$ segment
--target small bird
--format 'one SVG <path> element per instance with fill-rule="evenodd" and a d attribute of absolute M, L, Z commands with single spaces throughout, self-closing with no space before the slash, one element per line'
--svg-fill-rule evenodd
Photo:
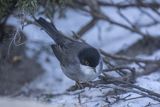
<path fill-rule="evenodd" d="M 100 55 L 99 51 L 95 48 L 84 42 L 78 41 L 79 40 L 74 40 L 65 36 L 59 31 L 57 29 L 54 25 L 54 24 L 47 21 L 43 18 L 40 17 L 38 20 L 36 18 L 35 20 L 49 35 L 55 42 L 56 43 L 51 45 L 51 46 L 54 53 L 57 59 L 59 60 L 61 67 L 62 70 L 66 76 L 75 81 L 78 83 L 86 83 L 91 81 L 98 77 L 102 71 L 103 64 L 102 62 L 102 58 Z"/>

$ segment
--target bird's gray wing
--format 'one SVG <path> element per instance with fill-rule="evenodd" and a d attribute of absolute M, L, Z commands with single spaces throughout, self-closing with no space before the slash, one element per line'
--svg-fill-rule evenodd
<path fill-rule="evenodd" d="M 56 57 L 63 66 L 66 62 L 65 59 L 65 55 L 62 50 L 61 47 L 55 44 L 52 44 L 51 47 Z"/>
<path fill-rule="evenodd" d="M 52 45 L 52 49 L 55 55 L 60 62 L 63 66 L 68 66 L 70 64 L 76 65 L 75 64 L 79 63 L 78 55 L 81 50 L 85 48 L 90 47 L 90 46 L 84 43 L 77 41 L 73 41 L 72 42 L 68 42 L 68 43 L 64 45 L 66 46 L 61 46 L 57 45 L 53 44 L 55 45 Z"/>
<path fill-rule="evenodd" d="M 68 47 L 62 47 L 55 44 L 52 44 L 51 47 L 56 57 L 59 61 L 61 65 L 65 66 L 69 66 L 67 65 L 73 64 L 73 66 L 76 62 L 77 63 L 76 55 L 75 51 L 77 50 L 75 50 L 71 47 L 70 48 Z M 72 46 L 73 46 L 73 44 L 69 45 Z"/>

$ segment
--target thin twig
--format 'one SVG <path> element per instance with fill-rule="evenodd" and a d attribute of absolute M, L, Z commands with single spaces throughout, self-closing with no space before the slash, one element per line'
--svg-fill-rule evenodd
<path fill-rule="evenodd" d="M 96 24 L 98 20 L 93 18 L 91 21 L 90 21 L 80 29 L 77 33 L 78 37 L 73 36 L 73 38 L 79 39 L 88 31 Z"/>
<path fill-rule="evenodd" d="M 118 90 L 122 90 L 122 91 L 135 93 L 143 96 L 146 97 L 150 98 L 159 102 L 160 102 L 160 98 L 158 97 L 153 96 L 143 92 L 136 90 L 131 89 L 118 86 L 114 85 L 116 86 L 107 86 L 105 87 L 112 88 Z"/>
<path fill-rule="evenodd" d="M 142 4 L 137 3 L 133 3 L 125 4 L 127 3 L 122 4 L 114 3 L 115 4 L 107 2 L 105 1 L 106 2 L 102 1 L 98 1 L 99 5 L 104 6 L 118 8 L 126 9 L 127 8 L 135 8 L 139 7 L 144 8 L 160 8 L 160 4 L 158 3 L 153 3 L 155 2 L 151 3 L 153 2 L 149 3 L 142 3 L 144 4 L 140 3 Z"/>
<path fill-rule="evenodd" d="M 112 83 L 116 85 L 119 84 L 123 84 L 128 86 L 129 87 L 134 88 L 146 93 L 151 96 L 153 96 L 159 98 L 159 102 L 160 100 L 160 94 L 158 93 L 156 93 L 152 91 L 141 87 L 127 82 L 121 80 L 113 79 L 115 78 L 110 79 L 106 79 L 109 77 L 106 78 L 104 77 L 102 78 L 108 82 Z"/>
<path fill-rule="evenodd" d="M 103 55 L 110 58 L 117 60 L 124 60 L 130 62 L 144 63 L 149 64 L 149 63 L 151 64 L 155 63 L 153 64 L 160 64 L 160 60 L 153 60 L 149 59 L 135 58 L 129 57 L 120 55 L 116 55 L 110 54 L 106 52 L 101 49 L 100 50 L 100 51 L 102 54 Z"/>

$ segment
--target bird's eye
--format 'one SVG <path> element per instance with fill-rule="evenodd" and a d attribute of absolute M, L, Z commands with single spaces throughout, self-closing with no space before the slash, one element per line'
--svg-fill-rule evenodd
<path fill-rule="evenodd" d="M 89 65 L 89 63 L 86 59 L 85 61 L 85 65 Z"/>

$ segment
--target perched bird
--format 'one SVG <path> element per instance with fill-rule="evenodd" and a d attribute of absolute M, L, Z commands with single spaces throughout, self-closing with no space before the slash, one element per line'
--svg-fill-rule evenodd
<path fill-rule="evenodd" d="M 59 60 L 62 70 L 66 76 L 75 81 L 79 83 L 82 83 L 89 82 L 93 80 L 97 77 L 99 76 L 102 71 L 103 64 L 102 63 L 102 59 L 98 50 L 88 44 L 87 43 L 74 40 L 65 36 L 60 32 L 57 29 L 54 25 L 53 23 L 48 22 L 44 19 L 42 18 L 37 19 L 39 20 L 35 19 L 38 24 L 44 29 L 55 42 L 56 44 L 51 45 L 53 51 L 58 60 Z"/>

